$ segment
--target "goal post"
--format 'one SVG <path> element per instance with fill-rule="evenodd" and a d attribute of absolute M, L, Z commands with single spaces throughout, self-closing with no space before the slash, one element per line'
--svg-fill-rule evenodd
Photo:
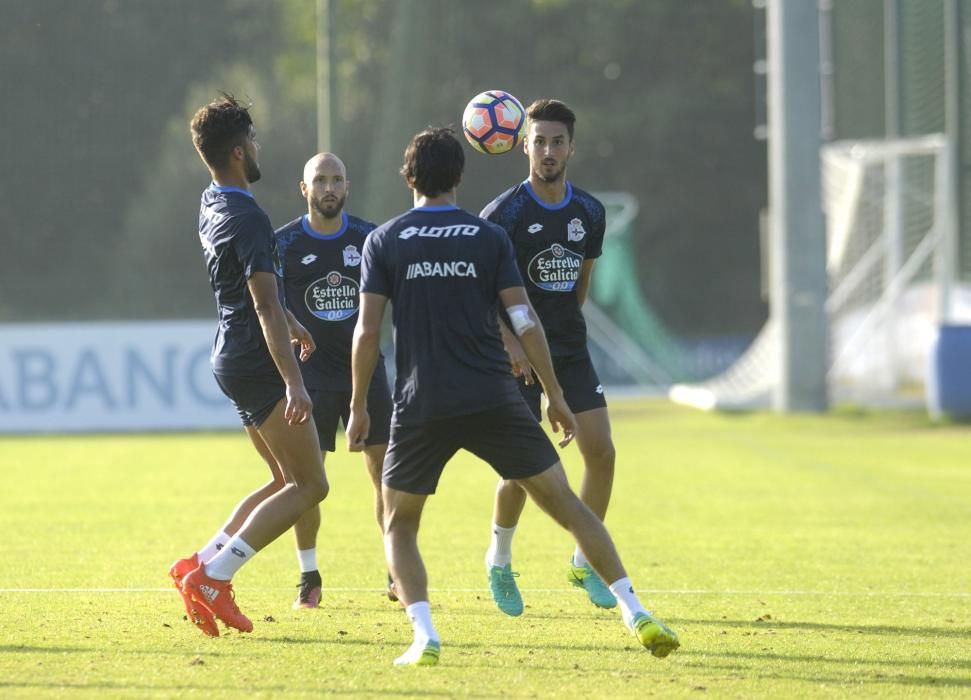
<path fill-rule="evenodd" d="M 951 321 L 957 307 L 965 308 L 967 293 L 956 284 L 955 232 L 948 216 L 950 198 L 948 150 L 944 135 L 934 134 L 920 137 L 873 141 L 845 141 L 826 144 L 821 152 L 822 194 L 826 219 L 828 295 L 825 306 L 830 328 L 827 381 L 833 400 L 871 405 L 895 405 L 923 401 L 931 350 L 939 323 Z M 674 385 L 668 394 L 674 401 L 704 409 L 739 410 L 768 407 L 780 373 L 781 336 L 771 319 L 744 355 L 725 372 L 700 383 Z"/>

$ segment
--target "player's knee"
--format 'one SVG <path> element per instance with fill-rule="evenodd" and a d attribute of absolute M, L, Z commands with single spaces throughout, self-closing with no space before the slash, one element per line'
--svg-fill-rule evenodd
<path fill-rule="evenodd" d="M 325 479 L 321 479 L 315 486 L 314 496 L 317 503 L 322 502 L 329 494 L 329 482 Z"/>
<path fill-rule="evenodd" d="M 320 473 L 319 477 L 308 480 L 302 487 L 306 499 L 311 505 L 315 505 L 323 501 L 329 495 L 329 483 L 324 475 Z"/>
<path fill-rule="evenodd" d="M 417 532 L 418 526 L 420 519 L 420 511 L 412 508 L 402 508 L 386 502 L 383 515 L 383 525 L 386 533 L 405 533 L 413 531 Z"/>
<path fill-rule="evenodd" d="M 586 467 L 591 470 L 601 473 L 613 473 L 616 457 L 616 450 L 612 441 L 609 438 L 603 441 L 599 441 L 584 453 Z"/>

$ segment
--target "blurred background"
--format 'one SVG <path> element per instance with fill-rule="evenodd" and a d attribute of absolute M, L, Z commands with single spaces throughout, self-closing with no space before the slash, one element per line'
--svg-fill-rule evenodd
<path fill-rule="evenodd" d="M 197 237 L 198 200 L 209 179 L 189 140 L 187 122 L 193 111 L 223 90 L 252 101 L 264 175 L 253 191 L 276 227 L 305 212 L 297 185 L 305 161 L 317 150 L 319 38 L 328 32 L 332 147 L 347 163 L 351 190 L 348 212 L 379 223 L 412 204 L 397 171 L 405 141 L 424 125 L 459 124 L 465 103 L 482 89 L 507 89 L 525 104 L 539 97 L 560 97 L 577 112 L 576 153 L 569 167 L 569 179 L 590 192 L 603 193 L 610 212 L 608 247 L 595 272 L 590 321 L 596 362 L 610 385 L 662 390 L 675 383 L 703 381 L 733 367 L 758 336 L 769 318 L 764 225 L 767 195 L 765 7 L 750 0 L 496 0 L 484 4 L 443 0 L 31 0 L 0 0 L 0 163 L 0 324 L 11 330 L 0 376 L 0 415 L 64 401 L 125 404 L 115 388 L 99 389 L 110 370 L 82 357 L 65 364 L 66 389 L 55 389 L 51 361 L 25 359 L 24 323 L 183 321 L 214 321 L 214 306 Z M 845 276 L 886 227 L 888 202 L 896 202 L 903 258 L 895 270 L 881 264 L 854 273 L 880 289 L 866 297 L 876 301 L 949 205 L 956 214 L 951 263 L 959 281 L 971 279 L 971 89 L 971 3 L 967 0 L 847 0 L 819 3 L 821 138 L 826 142 L 897 139 L 950 132 L 955 157 L 948 170 L 935 169 L 942 147 L 932 146 L 926 166 L 893 161 L 910 153 L 906 145 L 853 161 L 852 152 L 823 173 L 828 222 L 836 205 L 845 227 L 841 260 L 829 259 L 831 273 Z M 487 158 L 470 149 L 459 204 L 475 211 L 528 173 L 521 152 Z M 164 371 L 144 359 L 128 363 L 127 378 L 147 376 L 158 389 L 166 384 Z M 959 93 L 948 95 L 947 27 L 955 29 Z M 931 262 L 915 261 L 907 285 L 934 278 Z M 957 121 L 947 121 L 949 99 L 957 103 Z M 945 172 L 952 203 L 940 199 Z"/>

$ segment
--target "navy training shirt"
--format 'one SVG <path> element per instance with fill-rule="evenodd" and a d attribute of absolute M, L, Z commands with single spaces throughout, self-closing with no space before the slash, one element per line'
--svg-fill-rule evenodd
<path fill-rule="evenodd" d="M 502 229 L 452 205 L 415 208 L 373 230 L 365 243 L 362 266 L 362 292 L 379 294 L 391 299 L 395 342 L 396 379 L 393 423 L 401 426 L 418 425 L 428 421 L 479 412 L 522 400 L 501 340 L 497 320 L 500 290 L 522 286 L 510 240 Z"/>
<path fill-rule="evenodd" d="M 307 388 L 313 390 L 348 391 L 352 389 L 351 366 L 351 348 L 359 305 L 362 251 L 368 234 L 375 228 L 374 224 L 342 212 L 342 227 L 334 234 L 322 234 L 313 229 L 306 214 L 277 230 L 276 237 L 282 263 L 285 293 L 288 308 L 313 336 L 317 349 L 306 362 L 299 363 Z"/>
<path fill-rule="evenodd" d="M 502 227 L 511 239 L 516 252 L 517 262 L 531 302 L 543 325 L 552 356 L 556 358 L 570 357 L 586 352 L 587 335 L 586 326 L 575 288 L 584 261 L 601 256 L 605 227 L 605 209 L 598 199 L 567 182 L 565 198 L 557 204 L 549 204 L 540 199 L 528 182 L 524 181 L 504 192 L 482 210 L 481 216 Z"/>
<path fill-rule="evenodd" d="M 202 193 L 199 223 L 199 235 L 217 306 L 219 323 L 210 359 L 215 373 L 227 375 L 257 375 L 277 370 L 266 343 L 247 284 L 248 279 L 256 272 L 276 273 L 281 292 L 280 272 L 276 244 L 269 218 L 259 206 L 250 192 L 236 187 L 223 187 L 213 184 Z"/>

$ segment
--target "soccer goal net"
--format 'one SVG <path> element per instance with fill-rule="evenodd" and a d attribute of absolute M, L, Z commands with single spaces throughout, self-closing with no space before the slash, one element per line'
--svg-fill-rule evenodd
<path fill-rule="evenodd" d="M 953 283 L 954 257 L 946 230 L 948 198 L 944 138 L 938 134 L 923 137 L 882 141 L 834 142 L 822 150 L 822 190 L 827 232 L 827 270 L 829 286 L 826 308 L 829 325 L 829 359 L 828 380 L 831 400 L 869 405 L 898 405 L 922 399 L 936 327 L 948 308 L 961 308 L 967 303 Z M 726 371 L 704 382 L 674 385 L 668 394 L 674 401 L 704 409 L 742 410 L 770 406 L 772 390 L 780 375 L 781 332 L 772 317 L 743 356 Z"/>

